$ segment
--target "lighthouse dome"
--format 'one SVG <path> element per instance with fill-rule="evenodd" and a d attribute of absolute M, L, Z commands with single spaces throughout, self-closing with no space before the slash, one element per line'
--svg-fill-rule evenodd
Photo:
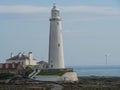
<path fill-rule="evenodd" d="M 57 4 L 54 4 L 52 10 L 53 11 L 59 11 L 59 10 L 56 5 Z"/>

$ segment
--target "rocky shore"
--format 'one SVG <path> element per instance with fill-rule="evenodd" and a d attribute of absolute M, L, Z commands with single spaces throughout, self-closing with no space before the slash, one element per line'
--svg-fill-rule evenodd
<path fill-rule="evenodd" d="M 12 80 L 8 82 L 5 82 L 5 80 L 0 80 L 0 90 L 120 90 L 120 77 L 105 77 L 93 76 L 89 76 L 87 77 L 79 77 L 79 81 L 77 82 L 70 82 L 72 83 L 68 82 L 70 83 L 66 82 L 45 82 L 35 81 L 27 79 L 26 80 L 24 79 L 16 80 Z"/>
<path fill-rule="evenodd" d="M 62 84 L 63 88 L 62 90 L 120 90 L 120 77 L 101 77 L 91 76 L 89 77 L 79 77 L 79 82 L 75 83 L 68 83 Z"/>

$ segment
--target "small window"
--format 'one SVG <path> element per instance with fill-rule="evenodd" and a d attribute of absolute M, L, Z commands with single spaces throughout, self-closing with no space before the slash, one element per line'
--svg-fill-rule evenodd
<path fill-rule="evenodd" d="M 58 47 L 60 47 L 60 43 L 59 42 Z"/>
<path fill-rule="evenodd" d="M 55 16 L 57 16 L 57 13 L 55 11 Z"/>
<path fill-rule="evenodd" d="M 59 25 L 59 22 L 57 22 L 57 25 Z"/>
<path fill-rule="evenodd" d="M 51 68 L 53 68 L 53 65 L 51 65 Z"/>

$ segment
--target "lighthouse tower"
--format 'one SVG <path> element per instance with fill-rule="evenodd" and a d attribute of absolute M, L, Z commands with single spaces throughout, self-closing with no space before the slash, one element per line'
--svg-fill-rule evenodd
<path fill-rule="evenodd" d="M 49 59 L 48 64 L 49 62 L 49 68 L 54 69 L 58 69 L 65 68 L 64 63 L 64 57 L 63 48 L 62 33 L 61 20 L 60 16 L 60 12 L 58 8 L 57 8 L 55 4 L 54 5 L 51 11 L 50 25 L 50 29 L 49 44 Z"/>

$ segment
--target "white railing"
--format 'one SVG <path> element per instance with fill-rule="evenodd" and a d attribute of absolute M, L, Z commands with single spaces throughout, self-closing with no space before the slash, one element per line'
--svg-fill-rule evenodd
<path fill-rule="evenodd" d="M 31 78 L 31 79 L 35 79 L 34 78 L 38 73 L 40 73 L 41 70 L 37 70 L 37 72 L 32 75 Z"/>
<path fill-rule="evenodd" d="M 36 71 L 35 70 L 31 73 L 30 73 L 28 77 L 30 77 L 34 75 Z"/>

